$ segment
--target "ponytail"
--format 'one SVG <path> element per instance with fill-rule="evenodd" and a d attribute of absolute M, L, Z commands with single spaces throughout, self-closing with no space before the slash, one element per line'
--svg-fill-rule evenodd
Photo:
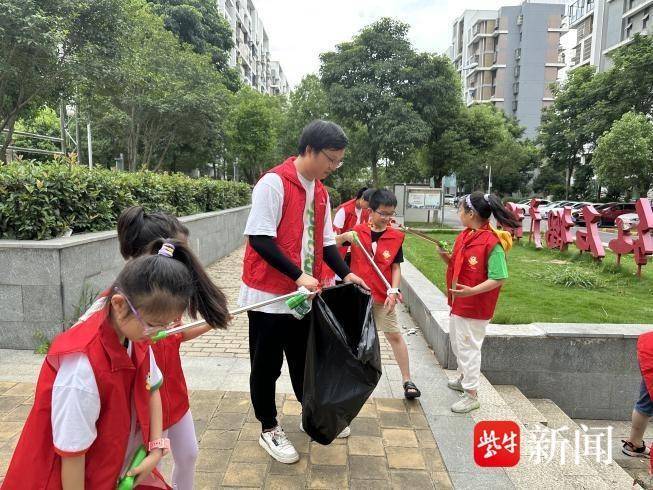
<path fill-rule="evenodd" d="M 191 317 L 196 320 L 198 312 L 212 328 L 225 328 L 229 318 L 225 297 L 221 290 L 211 281 L 200 262 L 185 241 L 177 239 L 161 239 L 154 240 L 146 248 L 146 254 L 129 261 L 120 273 L 112 288 L 116 287 L 130 298 L 135 307 L 149 312 L 162 311 L 188 311 Z"/>
<path fill-rule="evenodd" d="M 519 223 L 510 212 L 506 210 L 500 199 L 495 194 L 485 194 L 479 191 L 476 191 L 463 198 L 461 202 L 465 210 L 474 212 L 479 215 L 483 220 L 488 220 L 492 214 L 500 225 L 515 228 L 519 227 Z"/>
<path fill-rule="evenodd" d="M 151 254 L 157 254 L 165 243 L 175 245 L 172 254 L 172 258 L 184 264 L 191 275 L 194 288 L 189 304 L 188 310 L 191 317 L 196 320 L 198 312 L 208 324 L 214 328 L 225 328 L 229 320 L 226 297 L 222 291 L 215 285 L 206 272 L 199 260 L 186 242 L 178 240 L 167 240 L 159 239 L 151 243 L 148 247 Z"/>
<path fill-rule="evenodd" d="M 124 259 L 132 259 L 146 253 L 148 245 L 155 240 L 169 237 L 176 238 L 189 235 L 189 231 L 175 216 L 161 212 L 146 213 L 142 206 L 133 206 L 124 210 L 119 216 L 117 224 L 117 231 L 120 247 L 120 252 Z"/>

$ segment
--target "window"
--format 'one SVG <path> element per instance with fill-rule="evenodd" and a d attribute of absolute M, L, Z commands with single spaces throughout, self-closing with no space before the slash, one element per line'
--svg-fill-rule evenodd
<path fill-rule="evenodd" d="M 520 65 L 516 65 L 514 71 L 514 75 L 515 77 L 519 77 L 520 73 Z"/>
<path fill-rule="evenodd" d="M 516 100 L 515 99 L 512 103 L 512 108 L 513 112 L 516 112 L 518 108 L 518 101 Z"/>
<path fill-rule="evenodd" d="M 523 33 L 524 32 L 520 31 L 519 36 L 520 41 L 524 40 L 523 39 Z"/>
<path fill-rule="evenodd" d="M 515 51 L 515 59 L 518 60 L 520 59 L 521 55 L 521 48 L 517 48 Z"/>
<path fill-rule="evenodd" d="M 642 19 L 642 29 L 646 29 L 649 18 L 649 13 L 648 9 L 647 9 Z"/>
<path fill-rule="evenodd" d="M 513 82 L 513 94 L 517 95 L 519 92 L 519 82 L 515 82 L 514 84 Z"/>
<path fill-rule="evenodd" d="M 625 33 L 625 38 L 630 38 L 630 37 L 632 30 L 632 23 L 630 23 L 626 26 Z"/>

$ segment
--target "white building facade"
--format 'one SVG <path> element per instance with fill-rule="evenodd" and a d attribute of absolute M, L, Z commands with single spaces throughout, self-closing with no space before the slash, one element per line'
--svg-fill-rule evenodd
<path fill-rule="evenodd" d="M 217 0 L 218 9 L 230 25 L 233 35 L 234 48 L 231 50 L 229 64 L 238 70 L 243 82 L 260 92 L 273 95 L 280 94 L 287 94 L 290 88 L 280 63 L 271 59 L 270 44 L 269 38 L 252 0 Z"/>

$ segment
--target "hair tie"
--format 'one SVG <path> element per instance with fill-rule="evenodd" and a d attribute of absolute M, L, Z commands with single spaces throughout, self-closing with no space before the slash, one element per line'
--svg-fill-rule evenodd
<path fill-rule="evenodd" d="M 165 241 L 158 252 L 158 255 L 161 255 L 167 257 L 172 258 L 175 250 L 175 246 L 171 243 Z"/>
<path fill-rule="evenodd" d="M 484 198 L 487 203 L 489 204 L 490 202 L 490 194 L 484 194 Z"/>
<path fill-rule="evenodd" d="M 468 194 L 465 199 L 467 207 L 473 211 L 473 212 L 477 213 L 477 212 L 471 201 L 471 196 L 472 195 Z"/>

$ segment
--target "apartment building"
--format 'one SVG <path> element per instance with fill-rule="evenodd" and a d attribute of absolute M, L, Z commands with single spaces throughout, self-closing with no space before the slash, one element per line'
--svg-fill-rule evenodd
<path fill-rule="evenodd" d="M 225 17 L 232 29 L 234 45 L 230 55 L 230 65 L 238 70 L 244 83 L 263 93 L 272 94 L 285 94 L 289 92 L 289 85 L 279 62 L 271 60 L 270 43 L 269 38 L 252 0 L 217 0 L 218 9 Z"/>
<path fill-rule="evenodd" d="M 637 33 L 652 34 L 653 30 L 650 26 L 649 14 L 653 12 L 653 0 L 575 0 L 569 5 L 567 14 L 570 28 L 575 30 L 577 34 L 577 39 L 570 65 L 570 69 L 586 65 L 596 66 L 600 72 L 611 67 L 610 53 L 616 49 L 629 43 Z"/>
<path fill-rule="evenodd" d="M 497 11 L 466 11 L 454 22 L 452 40 L 449 55 L 460 74 L 463 84 L 463 97 L 468 106 L 477 103 L 489 103 L 504 110 L 508 115 L 515 116 L 526 129 L 525 137 L 535 138 L 540 122 L 542 108 L 551 104 L 553 100 L 551 88 L 558 78 L 558 71 L 565 66 L 560 48 L 560 37 L 565 31 L 562 22 L 565 12 L 564 1 L 546 2 L 524 1 L 521 5 L 502 7 Z"/>

